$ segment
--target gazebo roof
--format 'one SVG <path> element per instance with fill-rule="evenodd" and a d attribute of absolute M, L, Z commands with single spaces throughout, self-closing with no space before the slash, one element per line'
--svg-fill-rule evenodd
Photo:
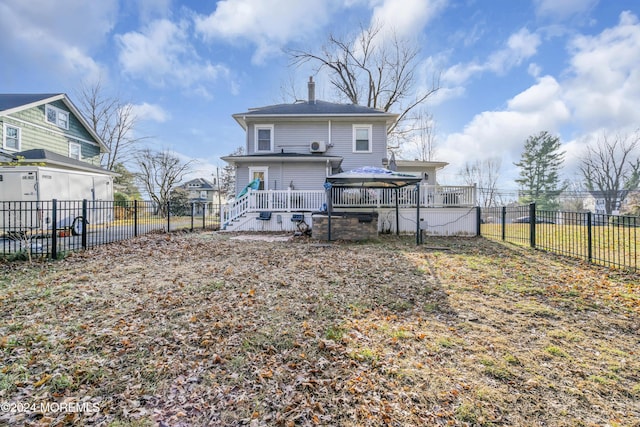
<path fill-rule="evenodd" d="M 362 167 L 356 169 L 332 175 L 326 178 L 326 182 L 330 183 L 334 186 L 356 188 L 399 188 L 403 187 L 421 182 L 421 178 L 411 174 L 392 171 L 388 169 L 376 167 Z"/>

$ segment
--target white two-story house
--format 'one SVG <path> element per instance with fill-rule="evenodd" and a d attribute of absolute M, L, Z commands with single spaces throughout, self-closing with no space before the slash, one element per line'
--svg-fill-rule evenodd
<path fill-rule="evenodd" d="M 281 190 L 290 188 L 297 190 L 321 190 L 326 177 L 332 174 L 368 165 L 382 166 L 387 156 L 387 129 L 397 120 L 397 115 L 366 107 L 350 104 L 339 104 L 316 100 L 314 93 L 314 81 L 309 81 L 309 101 L 254 108 L 232 116 L 246 132 L 245 156 L 227 156 L 222 159 L 236 166 L 236 189 L 238 193 L 250 182 L 256 178 L 261 179 L 260 190 Z"/>
<path fill-rule="evenodd" d="M 245 131 L 245 155 L 223 156 L 223 160 L 236 167 L 236 200 L 224 208 L 223 221 L 228 230 L 267 230 L 274 231 L 291 229 L 289 217 L 309 214 L 320 209 L 326 202 L 325 181 L 329 176 L 363 167 L 387 167 L 390 163 L 387 147 L 387 132 L 398 118 L 397 114 L 358 105 L 327 102 L 315 99 L 315 84 L 311 77 L 308 83 L 308 100 L 250 109 L 232 116 Z M 412 173 L 421 178 L 424 185 L 436 186 L 436 170 L 445 166 L 445 162 L 417 162 L 397 161 L 398 169 Z M 381 208 L 385 196 L 377 191 L 369 191 L 358 198 L 337 196 L 341 200 L 350 200 L 350 208 Z M 275 220 L 267 213 L 268 221 L 259 221 L 260 212 L 276 213 Z M 475 201 L 457 199 L 458 204 L 473 205 Z M 425 194 L 423 203 L 430 199 L 432 206 L 435 199 Z"/>

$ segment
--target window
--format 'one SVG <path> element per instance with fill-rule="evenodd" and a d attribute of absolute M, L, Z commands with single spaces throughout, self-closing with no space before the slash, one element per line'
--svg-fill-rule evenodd
<path fill-rule="evenodd" d="M 65 111 L 47 104 L 45 107 L 45 117 L 46 121 L 64 129 L 69 129 L 69 113 Z"/>
<path fill-rule="evenodd" d="M 3 148 L 8 150 L 15 151 L 20 151 L 21 143 L 21 132 L 20 128 L 6 124 L 4 124 L 3 141 Z"/>
<path fill-rule="evenodd" d="M 273 152 L 273 134 L 274 129 L 273 125 L 267 125 L 263 126 L 255 126 L 255 152 Z"/>
<path fill-rule="evenodd" d="M 353 125 L 353 152 L 372 152 L 371 136 L 372 132 L 372 125 Z"/>
<path fill-rule="evenodd" d="M 69 144 L 69 157 L 74 159 L 81 160 L 81 146 L 79 143 L 70 141 Z"/>
<path fill-rule="evenodd" d="M 203 199 L 207 199 L 207 191 L 200 191 L 200 198 Z"/>

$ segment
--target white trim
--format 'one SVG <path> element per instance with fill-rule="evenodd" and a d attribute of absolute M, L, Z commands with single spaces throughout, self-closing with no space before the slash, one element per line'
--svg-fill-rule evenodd
<path fill-rule="evenodd" d="M 82 147 L 80 143 L 72 141 L 69 141 L 69 157 L 78 160 L 82 160 Z M 77 147 L 78 155 L 78 157 L 73 157 L 72 154 L 72 147 Z"/>
<path fill-rule="evenodd" d="M 18 152 L 21 151 L 21 128 L 17 126 L 11 124 L 5 123 L 3 123 L 3 137 L 2 146 L 5 150 Z M 8 147 L 6 143 L 7 135 L 7 127 L 11 127 L 12 128 L 17 129 L 17 142 L 18 148 Z"/>
<path fill-rule="evenodd" d="M 259 153 L 274 152 L 274 124 L 265 124 L 263 125 L 254 125 L 254 152 Z M 270 146 L 269 150 L 259 150 L 258 140 L 258 136 L 259 130 L 270 130 Z"/>
<path fill-rule="evenodd" d="M 372 153 L 372 147 L 373 143 L 372 142 L 373 126 L 364 124 L 352 124 L 352 153 Z M 358 129 L 367 129 L 368 133 L 368 150 L 356 150 L 356 135 Z"/>
<path fill-rule="evenodd" d="M 49 104 L 45 104 L 45 113 L 44 111 L 45 122 L 52 124 L 62 129 L 69 130 L 69 122 L 70 116 L 69 112 Z M 55 113 L 55 121 L 49 121 L 49 112 Z M 65 121 L 60 119 L 60 116 L 65 117 Z"/>
<path fill-rule="evenodd" d="M 264 185 L 263 189 L 268 191 L 268 171 L 269 167 L 264 166 L 266 167 L 249 167 L 249 182 L 253 181 L 254 177 L 253 176 L 254 172 L 260 172 L 264 173 Z"/>

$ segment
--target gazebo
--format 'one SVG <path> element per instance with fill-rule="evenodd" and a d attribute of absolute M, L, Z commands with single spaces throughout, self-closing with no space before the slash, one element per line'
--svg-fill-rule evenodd
<path fill-rule="evenodd" d="M 328 233 L 327 240 L 331 240 L 331 223 L 332 205 L 331 188 L 335 187 L 357 189 L 357 188 L 370 189 L 394 189 L 396 194 L 395 200 L 396 220 L 396 234 L 399 234 L 399 214 L 398 189 L 411 185 L 419 185 L 421 178 L 414 175 L 392 171 L 393 170 L 377 167 L 363 167 L 332 175 L 326 178 L 325 187 L 327 195 Z M 420 191 L 417 187 L 416 212 L 416 243 L 420 244 Z"/>

